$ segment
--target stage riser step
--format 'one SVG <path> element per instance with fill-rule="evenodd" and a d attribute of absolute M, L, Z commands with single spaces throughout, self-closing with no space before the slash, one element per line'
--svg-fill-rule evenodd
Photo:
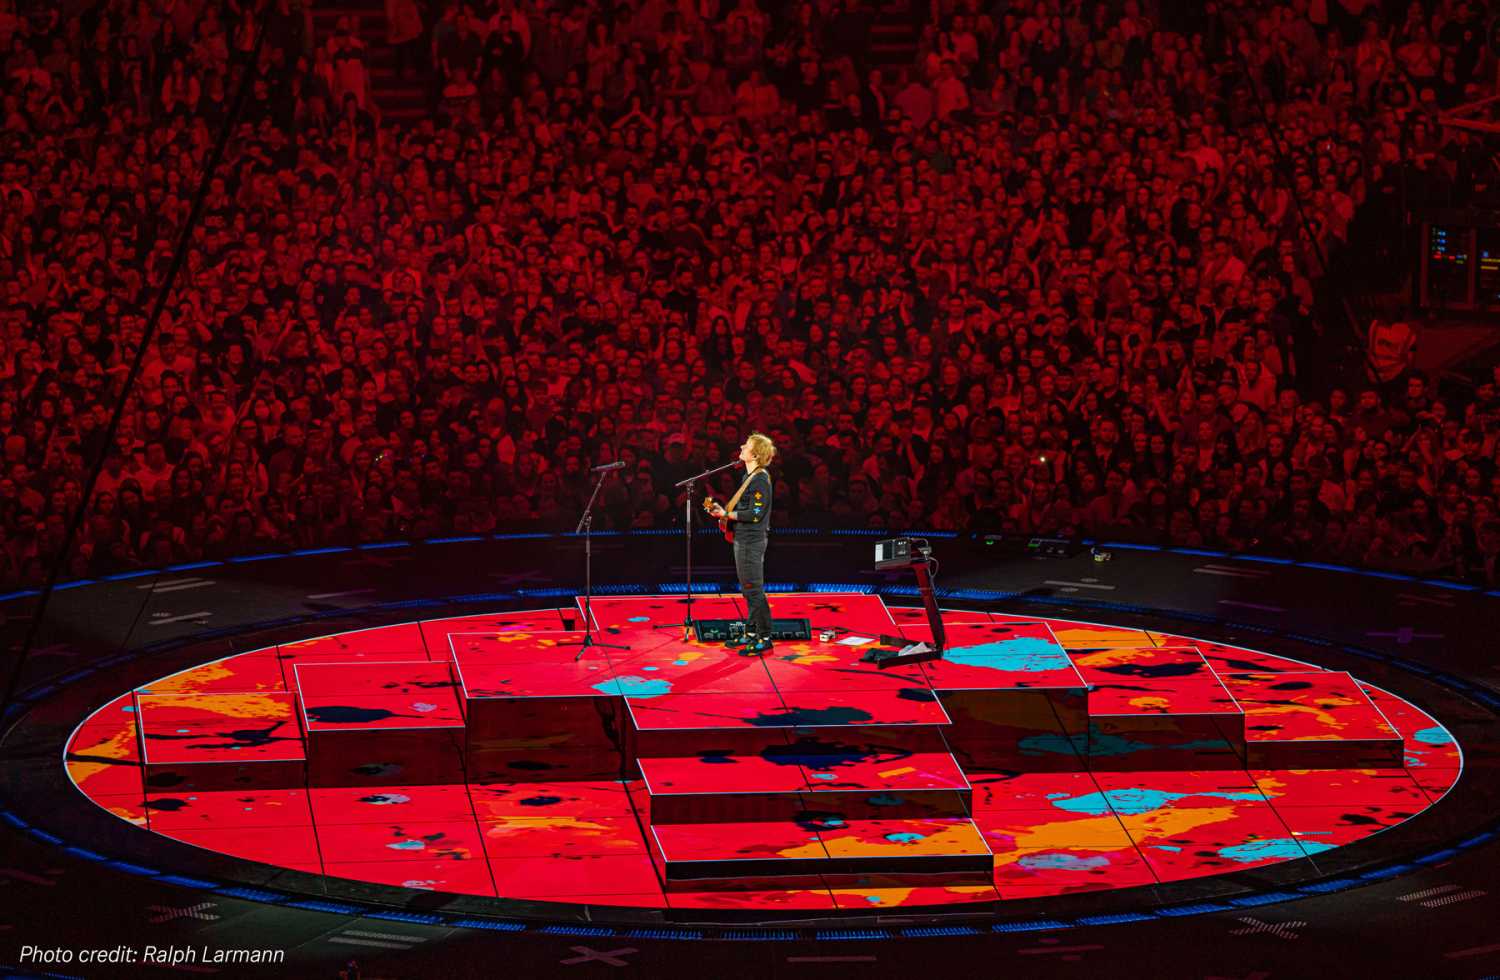
<path fill-rule="evenodd" d="M 1342 671 L 1227 673 L 1222 679 L 1244 712 L 1248 757 L 1252 766 L 1272 767 L 1284 764 L 1314 768 L 1341 768 L 1345 766 L 1401 766 L 1404 758 L 1404 739 L 1349 673 Z"/>
<path fill-rule="evenodd" d="M 632 759 L 669 758 L 700 754 L 709 751 L 724 754 L 761 753 L 765 751 L 765 739 L 770 738 L 788 747 L 770 749 L 772 756 L 794 757 L 802 764 L 801 757 L 816 754 L 816 748 L 805 749 L 798 747 L 798 743 L 851 742 L 861 744 L 906 744 L 913 739 L 926 739 L 936 747 L 946 747 L 944 725 L 885 726 L 878 725 L 840 726 L 824 728 L 797 727 L 762 729 L 747 728 L 656 731 L 632 729 L 627 721 L 626 739 Z"/>
<path fill-rule="evenodd" d="M 544 745 L 538 746 L 517 745 L 509 747 L 470 751 L 464 760 L 470 780 L 523 783 L 528 782 L 551 782 L 573 780 L 618 780 L 635 778 L 635 774 L 622 768 L 619 753 L 609 751 L 553 751 Z"/>
<path fill-rule="evenodd" d="M 1403 741 L 1378 740 L 1369 742 L 1347 741 L 1320 741 L 1273 743 L 1250 743 L 1248 750 L 1248 767 L 1254 769 L 1372 769 L 1401 768 L 1405 763 L 1405 747 Z"/>
<path fill-rule="evenodd" d="M 1083 741 L 1083 753 L 1092 768 L 1124 770 L 1186 770 L 1231 768 L 1243 765 L 1246 754 L 1246 742 L 1242 715 L 1123 715 L 1097 716 L 1090 719 L 1087 734 Z"/>
<path fill-rule="evenodd" d="M 968 817 L 860 817 L 826 811 L 809 811 L 790 819 L 672 824 L 652 823 L 649 838 L 651 856 L 667 885 L 718 879 L 750 881 L 823 875 L 958 874 L 990 875 L 994 857 L 977 826 Z"/>
<path fill-rule="evenodd" d="M 829 875 L 930 875 L 963 876 L 964 883 L 985 884 L 992 872 L 993 858 L 987 855 L 931 856 L 904 858 L 827 858 L 666 862 L 665 877 L 668 890 L 713 888 L 714 884 L 729 885 L 749 879 L 776 883 L 770 887 L 798 887 L 798 879 Z"/>
<path fill-rule="evenodd" d="M 148 764 L 144 766 L 144 781 L 147 791 L 204 792 L 233 790 L 256 791 L 297 788 L 307 785 L 308 777 L 306 761 L 280 761 L 274 762 L 240 764 L 223 762 Z"/>
<path fill-rule="evenodd" d="M 463 729 L 434 729 L 423 731 L 400 730 L 321 733 L 310 738 L 307 766 L 308 783 L 319 787 L 407 784 L 446 784 L 465 778 Z"/>
<path fill-rule="evenodd" d="M 679 794 L 651 796 L 649 800 L 651 824 L 729 822 L 795 819 L 809 812 L 841 814 L 847 818 L 888 818 L 967 817 L 972 803 L 972 790 L 934 790 L 894 793 L 862 791 L 815 793 Z"/>
<path fill-rule="evenodd" d="M 888 872 L 876 874 L 846 873 L 825 869 L 820 873 L 795 875 L 773 874 L 758 877 L 746 874 L 717 878 L 697 878 L 669 879 L 664 882 L 664 889 L 669 893 L 693 892 L 697 893 L 714 892 L 729 894 L 748 891 L 778 891 L 842 889 L 864 889 L 982 887 L 992 884 L 992 869 L 938 873 Z"/>
<path fill-rule="evenodd" d="M 648 736 L 693 736 L 710 735 L 733 728 L 758 731 L 794 731 L 819 730 L 830 732 L 860 732 L 886 727 L 904 727 L 908 729 L 939 729 L 951 724 L 945 714 L 940 716 L 941 707 L 935 696 L 931 708 L 923 712 L 923 717 L 913 720 L 909 724 L 888 726 L 838 721 L 821 722 L 821 711 L 810 711 L 799 708 L 772 710 L 755 722 L 743 722 L 733 721 L 728 724 L 719 724 L 716 719 L 706 717 L 699 719 L 674 718 L 669 721 L 658 717 L 642 722 L 633 720 L 630 727 L 633 734 Z"/>

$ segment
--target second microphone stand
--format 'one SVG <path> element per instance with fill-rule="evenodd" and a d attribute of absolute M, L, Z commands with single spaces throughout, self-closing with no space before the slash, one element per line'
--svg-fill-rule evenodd
<path fill-rule="evenodd" d="M 584 609 L 585 635 L 581 641 L 572 641 L 560 645 L 570 645 L 575 642 L 580 646 L 575 658 L 575 662 L 581 658 L 585 651 L 592 647 L 598 647 L 622 650 L 629 650 L 630 646 L 597 641 L 593 637 L 593 623 L 591 609 L 591 538 L 592 510 L 604 482 L 612 471 L 622 468 L 624 464 L 602 467 L 596 484 L 574 533 L 582 533 L 585 539 L 586 584 Z"/>
<path fill-rule="evenodd" d="M 743 465 L 738 459 L 729 463 L 704 471 L 675 484 L 675 488 L 685 488 L 685 523 L 686 561 L 686 607 L 685 618 L 681 625 L 683 632 L 683 640 L 688 641 L 691 637 L 693 626 L 691 611 L 693 598 L 692 579 L 692 548 L 693 520 L 695 485 L 700 480 L 737 466 Z M 668 627 L 680 624 L 663 624 Z"/>

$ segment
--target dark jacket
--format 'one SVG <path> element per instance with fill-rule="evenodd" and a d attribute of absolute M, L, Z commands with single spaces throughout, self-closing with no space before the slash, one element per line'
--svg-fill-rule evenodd
<path fill-rule="evenodd" d="M 736 537 L 766 537 L 769 531 L 772 502 L 772 483 L 769 472 L 764 469 L 759 469 L 749 478 L 749 482 L 734 509 L 737 519 L 732 526 Z"/>

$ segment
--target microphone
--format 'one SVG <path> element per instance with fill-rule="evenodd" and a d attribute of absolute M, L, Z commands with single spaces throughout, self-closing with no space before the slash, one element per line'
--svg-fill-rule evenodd
<path fill-rule="evenodd" d="M 623 461 L 616 461 L 609 463 L 593 467 L 591 472 L 599 472 L 610 471 L 624 468 L 627 464 Z"/>

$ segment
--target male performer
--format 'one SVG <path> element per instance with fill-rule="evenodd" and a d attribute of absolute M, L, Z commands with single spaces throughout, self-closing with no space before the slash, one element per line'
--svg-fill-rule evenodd
<path fill-rule="evenodd" d="M 772 500 L 772 482 L 767 467 L 776 452 L 771 438 L 759 432 L 752 432 L 740 449 L 739 458 L 745 465 L 747 474 L 739 489 L 724 506 L 715 505 L 711 512 L 715 517 L 733 522 L 735 563 L 742 593 L 748 612 L 745 646 L 741 653 L 746 656 L 760 656 L 772 648 L 772 623 L 769 605 L 764 588 L 763 562 L 768 538 Z"/>

